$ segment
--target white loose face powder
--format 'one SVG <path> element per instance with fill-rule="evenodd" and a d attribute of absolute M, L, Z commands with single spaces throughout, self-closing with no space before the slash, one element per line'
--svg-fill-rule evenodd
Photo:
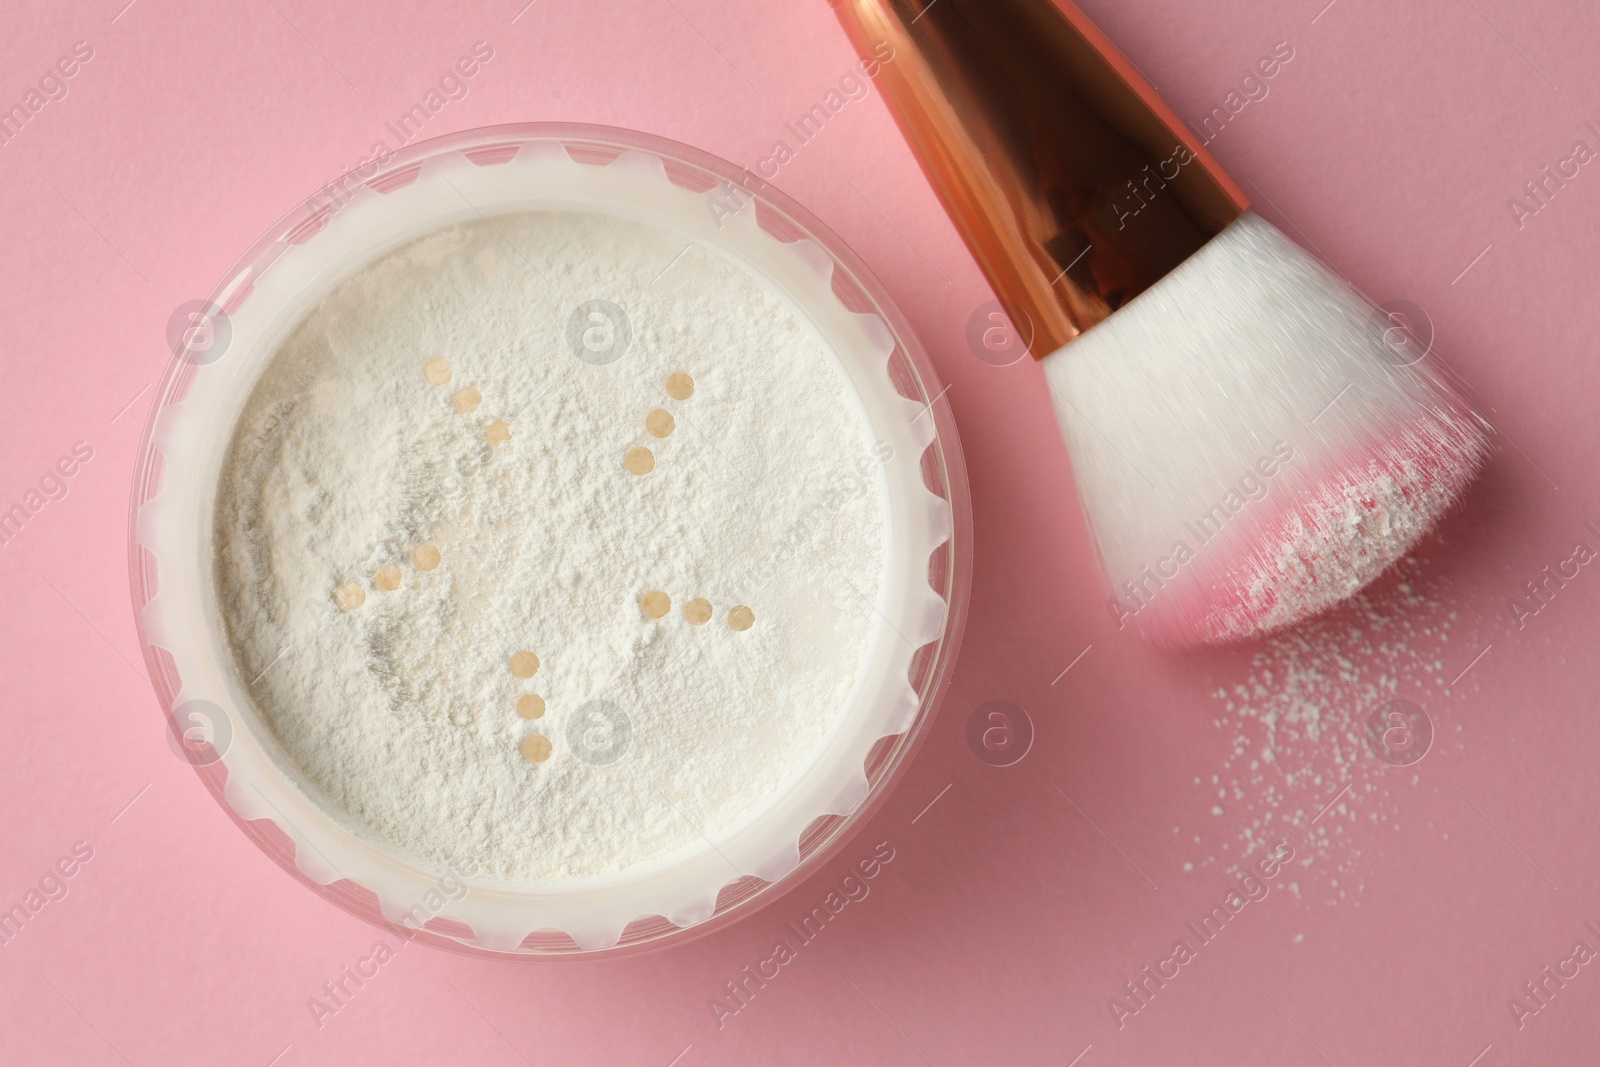
<path fill-rule="evenodd" d="M 315 796 L 355 828 L 425 862 L 528 883 L 610 874 L 684 852 L 705 850 L 797 780 L 838 721 L 880 634 L 876 603 L 885 582 L 887 522 L 880 468 L 893 450 L 874 440 L 857 398 L 831 354 L 777 292 L 727 258 L 659 228 L 606 215 L 550 210 L 453 225 L 389 254 L 334 289 L 289 336 L 247 402 L 221 476 L 216 511 L 217 589 L 239 672 L 264 720 Z"/>

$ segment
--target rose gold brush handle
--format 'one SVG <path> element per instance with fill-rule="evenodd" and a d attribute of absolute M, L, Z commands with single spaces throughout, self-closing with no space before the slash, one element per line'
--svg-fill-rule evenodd
<path fill-rule="evenodd" d="M 1041 359 L 1115 311 L 1177 266 L 1246 210 L 1249 201 L 1119 51 L 1068 0 L 829 0 L 848 35 L 864 59 L 885 42 L 895 51 L 877 79 L 886 101 L 929 179 L 1016 326 L 1033 338 L 1031 352 Z"/>

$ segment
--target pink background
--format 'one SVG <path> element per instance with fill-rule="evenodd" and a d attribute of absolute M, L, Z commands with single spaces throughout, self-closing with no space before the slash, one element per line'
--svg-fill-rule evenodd
<path fill-rule="evenodd" d="M 94 455 L 0 552 L 7 743 L 0 751 L 0 909 L 17 902 L 80 840 L 94 855 L 0 952 L 0 1059 L 7 1063 L 284 1065 L 385 1062 L 712 1064 L 1449 1064 L 1591 1064 L 1600 1032 L 1600 967 L 1583 967 L 1519 1028 L 1506 1001 L 1600 925 L 1595 641 L 1600 577 L 1588 566 L 1519 629 L 1507 602 L 1599 525 L 1593 300 L 1600 177 L 1586 168 L 1519 230 L 1506 202 L 1600 120 L 1600 11 L 1576 0 L 1335 0 L 1086 1 L 1084 5 L 1183 116 L 1197 122 L 1281 39 L 1296 56 L 1211 145 L 1269 218 L 1311 245 L 1379 300 L 1408 299 L 1428 311 L 1442 349 L 1499 431 L 1497 454 L 1468 504 L 1419 555 L 1412 600 L 1382 593 L 1376 615 L 1415 634 L 1403 654 L 1351 636 L 1349 616 L 1307 630 L 1317 654 L 1292 644 L 1175 656 L 1115 630 L 1101 595 L 1038 367 L 985 365 L 965 343 L 968 315 L 991 297 L 876 98 L 850 104 L 776 179 L 848 241 L 881 276 L 933 353 L 962 433 L 974 494 L 977 554 L 969 628 L 941 720 L 900 789 L 832 865 L 768 910 L 697 943 L 637 959 L 553 967 L 474 961 L 408 945 L 320 1028 L 306 1004 L 382 936 L 296 884 L 244 838 L 165 743 L 129 609 L 123 526 L 133 455 L 175 306 L 202 295 L 273 219 L 354 162 L 479 39 L 495 56 L 425 132 L 546 118 L 634 126 L 750 165 L 854 63 L 826 5 L 681 0 L 537 0 L 431 6 L 258 0 L 222 7 L 172 0 L 57 5 L 30 0 L 0 15 L 0 104 L 10 106 L 80 39 L 94 56 L 0 153 L 6 227 L 0 286 L 6 386 L 0 420 L 0 509 L 20 501 L 78 440 Z M 1335 656 L 1357 680 L 1321 712 L 1331 728 L 1259 771 L 1233 757 L 1238 718 L 1216 694 L 1275 670 L 1254 703 L 1280 702 L 1285 657 Z M 1119 1030 L 1107 1002 L 1233 886 L 1250 830 L 1270 814 L 1266 842 L 1296 849 L 1290 868 Z M 719 1029 L 708 1004 L 881 840 L 896 857 L 822 935 Z M 1424 706 L 1438 735 L 1425 760 L 1402 770 L 1340 743 L 1389 683 Z M 1038 729 L 1033 751 L 1013 767 L 983 765 L 965 744 L 968 714 L 993 698 L 1020 703 Z"/>

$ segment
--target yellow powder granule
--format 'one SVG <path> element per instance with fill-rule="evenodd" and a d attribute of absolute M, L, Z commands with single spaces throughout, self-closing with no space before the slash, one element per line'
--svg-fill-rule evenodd
<path fill-rule="evenodd" d="M 648 448 L 640 447 L 635 447 L 628 450 L 624 458 L 624 463 L 627 470 L 636 475 L 643 475 L 649 473 L 653 470 L 655 463 L 654 455 Z"/>
<path fill-rule="evenodd" d="M 693 378 L 686 372 L 678 371 L 669 375 L 665 382 L 665 390 L 670 397 L 676 400 L 685 400 L 692 396 L 695 386 Z"/>
<path fill-rule="evenodd" d="M 694 395 L 694 380 L 687 371 L 672 371 L 667 377 L 667 394 L 675 400 L 687 400 Z"/>
<path fill-rule="evenodd" d="M 539 669 L 540 661 L 534 653 L 527 651 L 518 651 L 510 659 L 510 668 L 513 675 L 520 679 L 531 678 Z"/>
<path fill-rule="evenodd" d="M 653 436 L 657 438 L 664 438 L 670 435 L 675 430 L 675 418 L 665 410 L 655 409 L 646 416 L 646 429 Z"/>
<path fill-rule="evenodd" d="M 360 584 L 353 580 L 349 580 L 337 587 L 333 595 L 336 604 L 342 611 L 352 611 L 361 607 L 365 600 L 365 593 Z"/>
<path fill-rule="evenodd" d="M 436 355 L 425 362 L 423 366 L 423 373 L 426 381 L 437 386 L 442 386 L 450 381 L 452 374 L 452 367 L 449 359 L 442 355 Z"/>
<path fill-rule="evenodd" d="M 645 594 L 640 601 L 641 607 L 645 615 L 652 619 L 659 619 L 665 616 L 670 610 L 671 600 L 668 594 L 660 591 L 652 591 Z"/>

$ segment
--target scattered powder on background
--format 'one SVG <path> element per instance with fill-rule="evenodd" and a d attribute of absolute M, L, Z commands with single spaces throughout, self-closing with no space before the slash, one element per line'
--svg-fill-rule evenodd
<path fill-rule="evenodd" d="M 777 295 L 725 259 L 663 231 L 599 215 L 545 212 L 449 227 L 390 254 L 340 286 L 291 335 L 245 409 L 223 475 L 217 513 L 220 599 L 241 670 L 266 721 L 322 799 L 357 827 L 425 861 L 523 881 L 605 874 L 690 848 L 739 823 L 802 771 L 845 707 L 875 632 L 874 609 L 885 564 L 884 502 L 874 446 L 843 372 Z M 575 357 L 568 325 L 577 306 L 598 298 L 625 309 L 631 334 L 622 359 L 600 366 Z M 573 736 L 610 748 L 622 727 L 604 715 L 569 735 L 574 709 L 597 698 L 625 711 L 631 736 L 622 759 L 599 766 L 574 749 Z M 588 318 L 588 351 L 608 348 L 620 324 Z M 783 545 L 791 551 L 776 568 L 756 566 Z"/>
<path fill-rule="evenodd" d="M 1224 710 L 1213 722 L 1233 743 L 1219 773 L 1195 779 L 1194 785 L 1214 798 L 1210 810 L 1217 828 L 1203 835 L 1189 832 L 1194 844 L 1216 850 L 1184 866 L 1188 870 L 1217 865 L 1230 870 L 1285 839 L 1295 848 L 1300 871 L 1285 875 L 1297 895 L 1333 904 L 1348 900 L 1359 904 L 1363 856 L 1384 847 L 1381 834 L 1395 830 L 1396 795 L 1418 784 L 1416 768 L 1386 764 L 1369 748 L 1367 720 L 1373 709 L 1399 697 L 1421 706 L 1431 719 L 1434 733 L 1429 759 L 1460 730 L 1448 715 L 1449 682 L 1477 651 L 1450 640 L 1457 613 L 1441 602 L 1437 580 L 1426 578 L 1416 557 L 1406 557 L 1385 577 L 1338 609 L 1264 642 L 1253 658 L 1244 681 L 1222 686 L 1213 694 Z"/>

